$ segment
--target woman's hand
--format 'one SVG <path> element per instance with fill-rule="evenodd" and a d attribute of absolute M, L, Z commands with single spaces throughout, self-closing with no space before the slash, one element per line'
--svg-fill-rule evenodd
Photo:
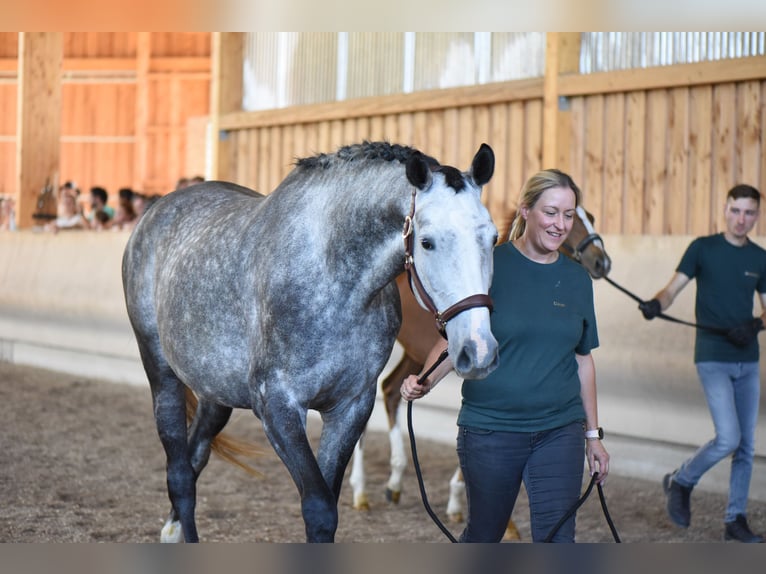
<path fill-rule="evenodd" d="M 609 471 L 609 463 L 610 457 L 601 440 L 590 440 L 586 439 L 586 454 L 591 475 L 597 471 L 599 475 L 597 481 L 598 484 L 604 484 Z"/>
<path fill-rule="evenodd" d="M 401 386 L 400 393 L 405 400 L 410 401 L 421 398 L 430 392 L 431 388 L 431 384 L 426 380 L 422 385 L 418 384 L 418 375 L 410 375 L 405 378 Z"/>

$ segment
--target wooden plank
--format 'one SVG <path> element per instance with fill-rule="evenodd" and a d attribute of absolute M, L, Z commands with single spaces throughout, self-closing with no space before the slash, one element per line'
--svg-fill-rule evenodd
<path fill-rule="evenodd" d="M 427 150 L 428 143 L 427 138 L 427 116 L 425 111 L 417 111 L 412 114 L 413 117 L 412 146 L 423 151 Z"/>
<path fill-rule="evenodd" d="M 677 87 L 718 84 L 722 83 L 753 80 L 762 80 L 766 75 L 766 56 L 753 56 L 744 58 L 716 60 L 717 61 L 646 68 L 637 68 L 626 70 L 560 77 L 558 83 L 559 94 L 567 96 L 673 88 Z"/>
<path fill-rule="evenodd" d="M 758 188 L 759 184 L 761 163 L 764 150 L 762 143 L 761 122 L 761 110 L 764 105 L 762 101 L 760 82 L 753 81 L 737 84 L 736 89 L 737 105 L 735 145 L 737 159 L 735 183 L 745 183 Z M 760 224 L 756 229 L 760 228 Z"/>
<path fill-rule="evenodd" d="M 623 226 L 623 197 L 625 142 L 625 98 L 623 94 L 610 94 L 604 97 L 605 138 L 605 160 L 603 172 L 603 200 L 602 213 L 603 219 L 597 221 L 595 227 L 601 233 L 621 233 Z"/>
<path fill-rule="evenodd" d="M 760 83 L 761 91 L 761 112 L 759 118 L 761 138 L 760 143 L 761 148 L 760 161 L 759 176 L 757 184 L 759 191 L 766 196 L 766 143 L 763 138 L 766 133 L 766 81 Z M 766 234 L 766 217 L 759 217 L 758 228 L 758 233 L 762 235 Z"/>
<path fill-rule="evenodd" d="M 398 117 L 393 114 L 386 114 L 383 119 L 383 139 L 392 143 L 399 143 L 398 124 Z"/>
<path fill-rule="evenodd" d="M 255 180 L 257 184 L 255 189 L 264 194 L 268 193 L 272 188 L 269 167 L 271 160 L 271 135 L 269 127 L 251 131 L 254 134 L 251 143 L 257 146 L 257 152 L 250 156 L 255 155 L 256 161 L 252 162 L 256 169 Z"/>
<path fill-rule="evenodd" d="M 676 88 L 668 92 L 668 146 L 667 155 L 668 167 L 665 203 L 665 222 L 663 234 L 674 235 L 680 235 L 688 233 L 688 214 L 689 204 L 688 185 L 689 163 L 689 88 Z"/>
<path fill-rule="evenodd" d="M 262 193 L 267 194 L 277 187 L 284 177 L 283 172 L 283 162 L 281 152 L 281 143 L 282 131 L 277 127 L 273 127 L 269 129 L 269 149 L 268 166 L 269 178 L 267 187 Z"/>
<path fill-rule="evenodd" d="M 61 63 L 63 55 L 62 33 L 32 33 L 22 32 L 19 36 L 19 79 L 17 109 L 16 169 L 17 182 L 15 192 L 16 224 L 19 229 L 29 228 L 42 222 L 34 220 L 33 214 L 40 211 L 37 205 L 38 195 L 45 186 L 52 186 L 56 191 L 59 184 L 60 163 L 61 99 Z M 47 215 L 56 215 L 56 203 L 44 210 Z"/>
<path fill-rule="evenodd" d="M 711 207 L 715 233 L 725 231 L 724 210 L 726 196 L 731 188 L 736 182 L 737 173 L 736 164 L 736 86 L 732 84 L 723 84 L 715 87 L 713 91 L 713 174 L 713 199 Z"/>
<path fill-rule="evenodd" d="M 647 94 L 647 131 L 645 191 L 645 199 L 643 216 L 645 233 L 653 235 L 662 235 L 665 229 L 665 199 L 667 188 L 667 157 L 668 123 L 669 119 L 668 108 L 668 95 L 666 90 L 653 90 Z"/>
<path fill-rule="evenodd" d="M 450 134 L 444 130 L 444 116 L 442 111 L 434 111 L 426 112 L 426 116 L 427 136 L 426 134 L 427 147 L 420 150 L 443 163 L 447 163 L 444 158 L 445 154 L 445 139 L 455 137 L 454 132 Z"/>
<path fill-rule="evenodd" d="M 523 102 L 514 102 L 509 105 L 508 124 L 509 143 L 508 150 L 508 175 L 507 179 L 509 192 L 507 198 L 506 211 L 517 210 L 521 190 L 525 181 L 524 161 L 526 138 L 525 106 Z"/>
<path fill-rule="evenodd" d="M 626 208 L 624 214 L 625 219 L 624 234 L 641 234 L 644 230 L 644 183 L 645 131 L 644 118 L 646 110 L 646 94 L 642 92 L 634 92 L 629 94 L 626 103 L 626 168 L 624 204 Z"/>
<path fill-rule="evenodd" d="M 495 172 L 493 178 L 486 187 L 483 198 L 498 229 L 499 233 L 507 232 L 510 226 L 509 215 L 506 206 L 509 202 L 509 189 L 507 177 L 508 171 L 508 107 L 504 104 L 495 104 L 489 108 L 489 119 L 491 130 L 487 142 L 493 149 L 495 156 Z"/>
<path fill-rule="evenodd" d="M 709 86 L 698 86 L 690 89 L 689 98 L 689 214 L 689 233 L 698 236 L 712 233 L 713 221 L 711 216 L 712 194 L 712 141 L 713 137 L 712 118 L 712 96 L 713 88 Z"/>
<path fill-rule="evenodd" d="M 408 112 L 397 114 L 398 121 L 397 122 L 398 126 L 397 130 L 398 136 L 398 143 L 405 145 L 414 145 L 414 119 L 412 114 Z"/>
<path fill-rule="evenodd" d="M 444 141 L 442 161 L 449 165 L 455 165 L 459 164 L 459 141 L 461 136 L 460 127 L 460 116 L 457 108 L 444 110 L 443 118 L 444 124 L 444 133 L 452 135 Z"/>
<path fill-rule="evenodd" d="M 560 167 L 570 175 L 579 186 L 583 183 L 584 179 L 585 151 L 585 105 L 587 97 L 576 97 L 570 99 L 569 130 L 569 148 L 565 163 Z"/>
<path fill-rule="evenodd" d="M 586 98 L 585 107 L 585 144 L 586 154 L 584 164 L 584 177 L 580 184 L 583 197 L 583 204 L 593 215 L 597 221 L 604 221 L 603 201 L 604 185 L 603 179 L 605 162 L 604 125 L 605 105 L 604 96 L 595 95 Z"/>
<path fill-rule="evenodd" d="M 476 151 L 476 147 L 474 144 L 473 135 L 475 132 L 475 107 L 463 107 L 458 110 L 458 130 L 456 133 L 462 135 L 458 139 L 457 145 L 458 149 L 458 157 L 454 164 L 461 169 L 465 169 L 461 166 L 468 166 Z"/>
<path fill-rule="evenodd" d="M 525 101 L 525 150 L 523 158 L 523 172 L 525 181 L 535 173 L 542 169 L 542 99 Z"/>

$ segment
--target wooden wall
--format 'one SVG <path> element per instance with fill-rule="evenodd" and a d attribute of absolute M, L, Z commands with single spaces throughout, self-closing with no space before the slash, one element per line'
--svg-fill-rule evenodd
<path fill-rule="evenodd" d="M 108 33 L 93 32 L 83 33 L 68 32 L 63 34 L 61 166 L 60 181 L 75 180 L 84 191 L 95 185 L 104 186 L 110 193 L 110 203 L 115 203 L 118 188 L 126 186 L 149 193 L 165 193 L 173 189 L 178 178 L 204 173 L 204 163 L 187 165 L 187 120 L 209 114 L 211 51 L 210 33 L 144 33 L 130 32 Z M 18 33 L 0 33 L 0 194 L 13 195 L 16 184 L 15 149 Z"/>
<path fill-rule="evenodd" d="M 565 74 L 558 78 L 556 99 L 559 103 L 558 166 L 571 174 L 583 189 L 585 207 L 596 216 L 598 230 L 605 233 L 656 235 L 693 235 L 710 233 L 723 229 L 722 210 L 726 191 L 737 182 L 751 183 L 766 193 L 766 57 L 753 57 L 734 60 L 587 75 Z M 515 208 L 523 181 L 543 164 L 543 80 L 539 79 L 292 108 L 286 110 L 224 114 L 218 124 L 224 134 L 219 163 L 221 176 L 268 194 L 288 172 L 295 157 L 334 150 L 337 146 L 365 139 L 386 139 L 417 147 L 443 161 L 465 169 L 482 141 L 492 145 L 497 157 L 496 175 L 486 188 L 485 200 L 496 221 L 504 222 L 509 209 Z M 766 233 L 766 216 L 759 221 L 758 235 Z"/>

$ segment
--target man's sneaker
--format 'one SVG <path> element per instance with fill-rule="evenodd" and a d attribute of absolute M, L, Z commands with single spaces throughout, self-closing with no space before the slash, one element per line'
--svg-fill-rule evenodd
<path fill-rule="evenodd" d="M 725 532 L 724 534 L 725 540 L 732 540 L 747 543 L 764 543 L 764 537 L 753 533 L 748 526 L 746 518 L 744 514 L 738 514 L 733 522 L 725 522 Z"/>
<path fill-rule="evenodd" d="M 673 478 L 675 473 L 667 473 L 663 479 L 663 487 L 667 500 L 666 506 L 669 517 L 675 524 L 686 529 L 690 524 L 690 495 L 693 488 L 679 485 Z"/>

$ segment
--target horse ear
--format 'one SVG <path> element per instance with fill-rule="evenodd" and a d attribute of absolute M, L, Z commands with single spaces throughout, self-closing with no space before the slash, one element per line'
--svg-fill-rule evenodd
<path fill-rule="evenodd" d="M 408 179 L 411 184 L 420 190 L 425 189 L 431 185 L 432 179 L 432 175 L 431 170 L 423 155 L 418 153 L 409 157 L 406 164 L 406 174 Z"/>
<path fill-rule="evenodd" d="M 485 143 L 482 143 L 472 162 L 470 174 L 477 186 L 482 187 L 492 178 L 494 172 L 495 160 L 495 156 L 491 147 Z"/>

